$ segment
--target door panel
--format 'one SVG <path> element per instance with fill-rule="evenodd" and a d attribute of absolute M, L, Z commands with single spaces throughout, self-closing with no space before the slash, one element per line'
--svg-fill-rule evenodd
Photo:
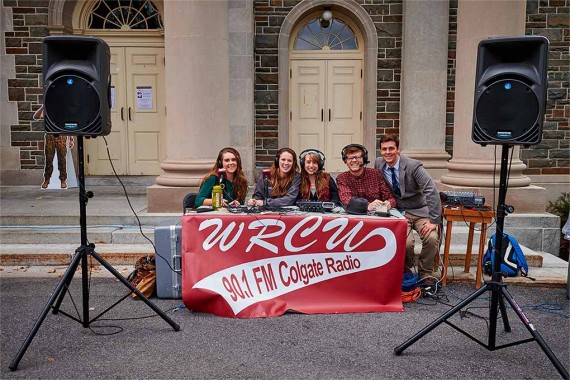
<path fill-rule="evenodd" d="M 346 171 L 346 166 L 341 157 L 342 148 L 347 145 L 353 143 L 357 143 L 362 144 L 362 122 L 360 119 L 362 108 L 362 93 L 361 60 L 329 60 L 327 70 L 327 103 L 330 107 L 331 120 L 327 123 L 326 132 L 326 145 L 329 150 L 327 157 L 327 171 Z"/>
<path fill-rule="evenodd" d="M 164 79 L 164 48 L 111 47 L 111 83 L 114 95 L 111 116 L 112 126 L 110 135 L 106 137 L 115 169 L 119 175 L 160 175 L 160 163 L 165 157 L 163 130 L 165 116 Z M 109 175 L 113 174 L 108 158 L 105 142 L 101 136 L 95 139 L 88 139 L 86 145 L 86 173 L 90 175 Z"/>
<path fill-rule="evenodd" d="M 129 73 L 127 77 L 129 116 L 128 141 L 129 161 L 128 166 L 130 174 L 149 174 L 156 175 L 160 174 L 160 163 L 163 158 L 164 150 L 161 129 L 164 120 L 165 100 L 161 85 L 164 81 L 164 48 L 126 48 L 126 55 L 129 66 Z"/>
<path fill-rule="evenodd" d="M 292 62 L 291 68 L 292 70 L 291 87 L 292 91 L 291 100 L 291 121 L 290 125 L 291 147 L 295 152 L 299 153 L 306 149 L 323 149 L 325 140 L 324 131 L 324 122 L 326 61 L 309 61 L 297 60 Z"/>
<path fill-rule="evenodd" d="M 112 175 L 113 171 L 108 158 L 106 140 L 109 146 L 109 152 L 116 172 L 120 175 L 127 175 L 127 150 L 124 148 L 127 143 L 127 125 L 125 117 L 126 101 L 124 94 L 126 87 L 124 47 L 110 47 L 111 59 L 111 75 L 112 97 L 111 120 L 112 126 L 110 134 L 104 138 L 100 137 L 95 138 L 85 139 L 86 164 L 85 166 L 86 174 L 91 175 Z"/>
<path fill-rule="evenodd" d="M 290 146 L 298 153 L 306 149 L 312 148 L 321 150 L 327 158 L 326 170 L 330 172 L 338 172 L 345 171 L 346 167 L 341 158 L 341 151 L 344 146 L 351 143 L 362 143 L 362 122 L 361 118 L 362 104 L 362 87 L 361 68 L 362 64 L 360 60 L 292 60 L 291 64 L 290 133 Z"/>

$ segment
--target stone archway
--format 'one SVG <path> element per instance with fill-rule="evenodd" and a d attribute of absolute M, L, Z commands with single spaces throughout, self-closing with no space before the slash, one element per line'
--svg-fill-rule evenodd
<path fill-rule="evenodd" d="M 360 4 L 353 0 L 316 0 L 309 2 L 301 2 L 290 11 L 283 22 L 279 36 L 278 45 L 279 83 L 279 146 L 287 146 L 289 142 L 289 113 L 290 109 L 289 102 L 289 41 L 293 30 L 299 21 L 312 12 L 327 7 L 346 15 L 355 23 L 362 33 L 364 42 L 364 84 L 363 143 L 371 153 L 370 159 L 375 160 L 376 130 L 376 113 L 377 69 L 378 38 L 373 21 Z"/>

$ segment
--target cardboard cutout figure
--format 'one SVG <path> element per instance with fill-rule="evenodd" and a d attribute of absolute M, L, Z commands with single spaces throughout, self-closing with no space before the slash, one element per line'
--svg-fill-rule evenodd
<path fill-rule="evenodd" d="M 74 146 L 74 140 L 73 136 L 58 136 L 45 134 L 44 143 L 45 162 L 44 171 L 44 180 L 40 187 L 43 189 L 57 189 L 59 183 L 59 188 L 65 189 L 69 187 L 77 187 L 77 181 L 75 173 L 73 160 L 70 149 Z M 44 116 L 43 105 L 33 115 L 34 120 L 43 120 Z M 69 177 L 67 170 L 68 166 L 70 168 Z M 57 167 L 57 171 L 54 171 L 54 167 Z"/>

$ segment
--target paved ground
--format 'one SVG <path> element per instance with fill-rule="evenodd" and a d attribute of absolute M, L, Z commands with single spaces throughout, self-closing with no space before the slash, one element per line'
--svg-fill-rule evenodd
<path fill-rule="evenodd" d="M 419 302 L 407 305 L 404 313 L 381 313 L 326 315 L 287 314 L 281 317 L 264 319 L 227 319 L 182 309 L 172 312 L 181 303 L 176 300 L 154 300 L 182 329 L 177 333 L 142 302 L 127 299 L 111 311 L 107 317 L 120 320 L 102 321 L 89 329 L 62 315 L 49 314 L 15 372 L 9 371 L 8 366 L 24 341 L 57 282 L 56 278 L 35 278 L 26 276 L 17 278 L 2 278 L 0 282 L 1 362 L 0 379 L 27 378 L 57 379 L 160 378 L 301 378 L 320 379 L 373 378 L 432 379 L 449 378 L 476 379 L 492 378 L 509 379 L 531 379 L 560 378 L 556 370 L 536 342 L 529 343 L 491 352 L 443 324 L 412 345 L 400 356 L 394 356 L 393 349 L 449 309 L 443 302 L 455 304 L 459 298 L 471 294 L 474 286 L 466 284 L 453 284 L 443 289 L 448 299 L 423 299 Z M 570 368 L 570 340 L 569 305 L 564 288 L 549 288 L 509 286 L 509 291 L 564 366 Z M 90 305 L 94 314 L 104 309 L 125 293 L 125 287 L 111 278 L 92 278 Z M 453 321 L 486 342 L 487 298 L 480 298 L 473 302 L 464 319 L 455 314 Z M 504 334 L 499 320 L 498 344 L 531 337 L 513 311 L 508 311 L 513 332 Z M 72 297 L 67 296 L 61 309 L 74 313 L 71 298 L 80 307 L 81 282 L 75 279 L 71 287 Z"/>

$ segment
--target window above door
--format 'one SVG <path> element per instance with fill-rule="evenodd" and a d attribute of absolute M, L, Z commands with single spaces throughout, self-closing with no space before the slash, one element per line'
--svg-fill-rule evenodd
<path fill-rule="evenodd" d="M 158 9 L 151 0 L 99 0 L 94 2 L 90 12 L 88 14 L 86 25 L 87 29 L 104 30 L 164 30 L 161 14 Z"/>
<path fill-rule="evenodd" d="M 327 24 L 322 23 L 320 16 L 309 20 L 302 25 L 298 30 L 293 46 L 293 50 L 358 50 L 358 39 L 351 27 L 342 20 L 334 17 Z"/>

